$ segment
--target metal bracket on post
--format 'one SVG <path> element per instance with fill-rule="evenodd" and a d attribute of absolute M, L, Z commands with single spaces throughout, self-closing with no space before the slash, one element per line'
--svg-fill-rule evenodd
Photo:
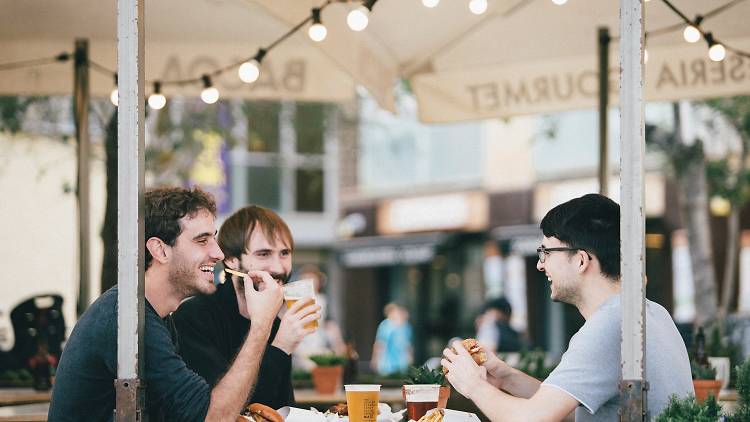
<path fill-rule="evenodd" d="M 648 407 L 646 402 L 647 400 L 648 382 L 640 380 L 623 380 L 620 384 L 620 396 L 622 413 L 620 416 L 620 422 L 640 422 L 648 420 L 646 413 Z"/>
<path fill-rule="evenodd" d="M 136 377 L 135 379 L 118 379 L 114 380 L 116 393 L 116 401 L 121 407 L 114 410 L 114 420 L 118 422 L 148 422 L 147 414 L 145 411 L 145 383 Z"/>

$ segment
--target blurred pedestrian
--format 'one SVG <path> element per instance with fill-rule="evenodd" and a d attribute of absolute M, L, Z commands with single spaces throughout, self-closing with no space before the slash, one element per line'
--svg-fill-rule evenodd
<path fill-rule="evenodd" d="M 384 309 L 385 318 L 378 326 L 372 355 L 371 366 L 378 374 L 385 375 L 406 371 L 408 367 L 413 361 L 413 349 L 412 345 L 413 331 L 409 321 L 409 313 L 407 309 L 395 303 L 388 303 Z"/>
<path fill-rule="evenodd" d="M 492 352 L 515 352 L 520 351 L 523 347 L 523 343 L 521 335 L 511 327 L 510 322 L 512 314 L 512 308 L 507 299 L 501 297 L 487 301 L 483 308 L 483 312 L 477 318 L 477 339 L 484 348 Z"/>

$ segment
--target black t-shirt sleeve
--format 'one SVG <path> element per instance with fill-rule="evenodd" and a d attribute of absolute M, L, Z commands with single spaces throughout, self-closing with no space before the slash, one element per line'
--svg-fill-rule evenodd
<path fill-rule="evenodd" d="M 291 382 L 291 356 L 286 354 L 285 352 L 269 344 L 266 348 L 260 369 L 258 378 L 258 382 L 252 394 L 250 402 L 255 402 L 265 404 L 275 409 L 294 404 L 293 392 Z"/>
<path fill-rule="evenodd" d="M 229 345 L 222 345 L 228 340 L 220 338 L 219 332 L 220 324 L 212 319 L 217 317 L 208 312 L 197 312 L 193 309 L 181 309 L 171 315 L 177 332 L 176 339 L 180 354 L 189 368 L 202 376 L 211 387 L 215 386 L 231 365 L 231 361 L 234 356 L 227 351 Z M 184 303 L 182 307 L 190 307 L 195 305 L 191 303 Z M 203 315 L 204 321 L 199 320 L 198 315 Z"/>

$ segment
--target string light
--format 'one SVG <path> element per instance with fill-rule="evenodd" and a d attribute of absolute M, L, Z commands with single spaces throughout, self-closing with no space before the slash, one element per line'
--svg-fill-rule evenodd
<path fill-rule="evenodd" d="M 708 32 L 709 33 L 705 33 L 705 38 L 709 46 L 709 50 L 708 53 L 709 57 L 712 61 L 719 62 L 725 58 L 726 54 L 726 50 L 724 46 L 720 43 L 714 40 L 712 33 Z"/>
<path fill-rule="evenodd" d="M 148 105 L 153 109 L 158 110 L 163 108 L 166 104 L 166 97 L 161 94 L 161 82 L 155 81 L 153 87 L 154 92 L 148 97 Z"/>
<path fill-rule="evenodd" d="M 433 8 L 437 6 L 439 4 L 440 0 L 422 0 L 422 4 L 426 7 L 429 8 Z"/>
<path fill-rule="evenodd" d="M 377 0 L 366 0 L 363 5 L 357 7 L 349 12 L 347 16 L 347 24 L 351 30 L 358 31 L 358 32 L 364 30 L 368 26 L 369 22 L 369 13 L 371 12 L 372 8 Z"/>
<path fill-rule="evenodd" d="M 566 0 L 552 0 L 553 3 L 557 5 L 563 5 L 568 1 Z"/>
<path fill-rule="evenodd" d="M 488 5 L 487 0 L 471 0 L 469 3 L 469 8 L 471 12 L 478 15 L 482 14 L 487 11 Z"/>
<path fill-rule="evenodd" d="M 242 63 L 239 68 L 238 73 L 239 77 L 243 82 L 248 83 L 252 83 L 258 80 L 260 73 L 260 65 L 268 50 L 263 49 L 259 49 L 254 58 L 249 61 Z"/>
<path fill-rule="evenodd" d="M 700 40 L 701 36 L 700 31 L 694 25 L 689 25 L 684 28 L 683 34 L 684 40 L 690 43 L 694 43 Z"/>
<path fill-rule="evenodd" d="M 209 75 L 205 74 L 201 76 L 204 86 L 204 88 L 200 95 L 201 99 L 208 104 L 213 104 L 218 101 L 219 97 L 219 93 L 218 89 L 212 86 L 212 83 Z"/>
<path fill-rule="evenodd" d="M 116 74 L 115 72 L 114 79 L 114 83 L 115 85 L 110 94 L 110 100 L 112 104 L 116 107 L 118 106 L 119 102 L 118 80 L 117 72 Z"/>
<path fill-rule="evenodd" d="M 359 6 L 348 13 L 347 18 L 347 24 L 349 28 L 355 31 L 362 31 L 367 27 L 369 22 L 368 11 L 364 6 Z"/>
<path fill-rule="evenodd" d="M 319 42 L 323 41 L 326 37 L 327 31 L 326 27 L 322 24 L 320 16 L 321 12 L 320 8 L 312 8 L 312 19 L 313 23 L 308 30 L 308 34 L 310 38 L 314 41 Z"/>
<path fill-rule="evenodd" d="M 697 15 L 693 23 L 687 25 L 683 32 L 683 36 L 685 40 L 690 43 L 694 43 L 700 40 L 701 36 L 701 31 L 698 29 L 703 20 L 703 16 Z"/>

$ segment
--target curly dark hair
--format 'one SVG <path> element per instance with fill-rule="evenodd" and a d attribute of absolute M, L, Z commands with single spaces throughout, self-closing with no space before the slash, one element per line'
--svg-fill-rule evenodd
<path fill-rule="evenodd" d="M 147 190 L 145 196 L 145 240 L 156 237 L 172 247 L 183 229 L 179 220 L 186 216 L 194 216 L 199 210 L 206 210 L 216 215 L 216 204 L 212 195 L 196 187 L 189 189 L 181 187 L 159 187 Z M 147 248 L 145 254 L 145 269 L 149 268 L 153 258 Z"/>
<path fill-rule="evenodd" d="M 545 215 L 540 224 L 541 229 L 545 237 L 554 237 L 573 248 L 580 248 L 597 257 L 600 263 L 601 271 L 607 277 L 617 280 L 620 276 L 620 206 L 611 199 L 599 194 L 588 194 L 556 206 Z"/>

